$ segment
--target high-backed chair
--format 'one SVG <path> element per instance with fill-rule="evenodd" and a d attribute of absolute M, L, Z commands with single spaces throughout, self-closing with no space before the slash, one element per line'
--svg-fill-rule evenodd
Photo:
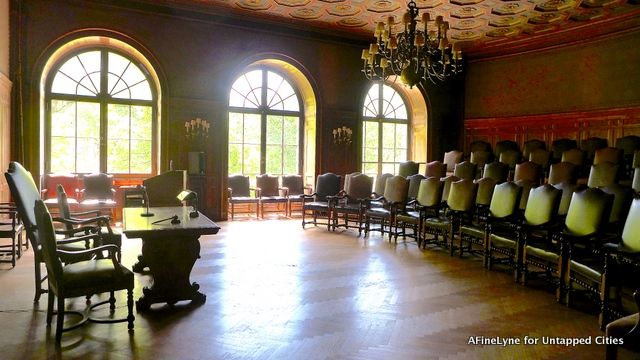
<path fill-rule="evenodd" d="M 611 185 L 617 182 L 619 165 L 614 164 L 609 162 L 602 162 L 604 163 L 596 164 L 592 165 L 589 175 L 587 185 L 590 187 L 606 187 Z"/>
<path fill-rule="evenodd" d="M 565 151 L 562 155 L 561 162 L 567 162 L 571 163 L 575 165 L 578 178 L 583 178 L 588 176 L 588 169 L 586 155 L 584 151 L 576 148 Z"/>
<path fill-rule="evenodd" d="M 509 174 L 509 166 L 501 162 L 495 161 L 485 165 L 483 173 L 483 177 L 494 179 L 496 182 L 501 183 L 507 181 Z"/>
<path fill-rule="evenodd" d="M 519 155 L 520 153 L 520 149 L 518 143 L 514 141 L 510 140 L 502 140 L 497 142 L 494 148 L 494 154 L 497 159 L 500 159 L 502 153 L 509 150 L 516 151 Z"/>
<path fill-rule="evenodd" d="M 436 243 L 449 248 L 450 255 L 453 256 L 455 249 L 453 235 L 458 232 L 459 225 L 467 220 L 470 220 L 474 209 L 476 195 L 477 185 L 473 180 L 465 179 L 451 183 L 447 201 L 447 210 L 444 216 L 427 218 L 424 223 L 426 233 L 434 235 L 434 238 L 430 241 L 425 240 L 422 244 L 432 243 Z M 441 235 L 443 241 L 438 241 Z"/>
<path fill-rule="evenodd" d="M 522 187 L 522 194 L 520 198 L 520 202 L 519 207 L 520 211 L 523 212 L 525 211 L 529 196 L 530 190 L 538 186 L 539 182 L 535 181 L 523 180 L 514 181 L 517 185 Z"/>
<path fill-rule="evenodd" d="M 306 224 L 314 224 L 315 227 L 319 224 L 326 225 L 328 230 L 331 230 L 332 220 L 329 201 L 329 197 L 338 195 L 340 191 L 340 176 L 333 173 L 325 173 L 317 177 L 315 191 L 309 195 L 303 195 L 303 209 L 302 226 L 304 230 Z M 318 218 L 322 218 L 326 220 L 326 223 L 318 222 Z M 309 221 L 306 220 L 307 215 L 311 215 L 313 220 Z"/>
<path fill-rule="evenodd" d="M 419 164 L 413 161 L 409 160 L 401 163 L 399 165 L 398 175 L 405 177 L 407 177 L 414 174 L 418 174 L 419 170 Z"/>
<path fill-rule="evenodd" d="M 552 158 L 552 163 L 561 161 L 562 156 L 564 152 L 568 150 L 577 148 L 577 144 L 576 140 L 572 139 L 565 138 L 561 138 L 553 141 L 551 146 Z"/>
<path fill-rule="evenodd" d="M 523 147 L 523 156 L 525 159 L 529 159 L 531 153 L 536 150 L 545 150 L 546 152 L 546 144 L 544 141 L 537 139 L 533 139 L 531 140 L 525 141 Z"/>
<path fill-rule="evenodd" d="M 544 176 L 548 175 L 551 158 L 551 153 L 544 149 L 535 149 L 530 153 L 528 157 L 524 158 L 538 165 L 542 170 Z"/>
<path fill-rule="evenodd" d="M 73 209 L 77 208 L 78 204 L 78 197 L 79 185 L 78 176 L 75 174 L 46 174 L 42 176 L 41 191 L 41 197 L 47 206 L 51 209 L 57 208 L 57 185 L 62 185 L 67 194 L 69 206 Z"/>
<path fill-rule="evenodd" d="M 80 191 L 80 196 L 79 207 L 83 210 L 98 210 L 106 212 L 114 216 L 113 212 L 116 206 L 116 202 L 114 197 L 116 192 L 113 186 L 113 176 L 109 174 L 101 173 L 85 175 L 82 180 L 83 186 Z"/>
<path fill-rule="evenodd" d="M 604 147 L 606 148 L 596 149 L 594 157 L 593 164 L 598 164 L 604 162 L 610 162 L 616 164 L 623 165 L 623 151 L 620 149 L 612 147 Z"/>
<path fill-rule="evenodd" d="M 447 165 L 439 161 L 433 161 L 426 164 L 426 168 L 425 175 L 426 178 L 433 177 L 441 178 L 446 176 L 447 169 Z"/>
<path fill-rule="evenodd" d="M 585 153 L 588 164 L 592 164 L 595 156 L 595 152 L 599 149 L 607 148 L 608 142 L 606 138 L 594 137 L 589 138 L 585 139 L 580 142 L 580 149 L 584 151 Z"/>
<path fill-rule="evenodd" d="M 629 187 L 618 184 L 613 184 L 609 186 L 601 188 L 604 192 L 613 196 L 607 227 L 606 232 L 619 235 L 623 225 L 625 222 L 633 196 L 633 190 Z"/>
<path fill-rule="evenodd" d="M 58 247 L 51 217 L 42 200 L 36 200 L 35 205 L 35 213 L 37 228 L 37 235 L 41 242 L 43 258 L 47 268 L 49 288 L 47 314 L 46 318 L 47 324 L 51 323 L 54 310 L 54 302 L 57 297 L 57 317 L 55 337 L 57 344 L 61 342 L 62 332 L 74 329 L 87 321 L 108 323 L 127 322 L 129 331 L 134 328 L 133 301 L 134 277 L 132 272 L 120 264 L 115 255 L 117 247 L 113 245 L 106 245 L 77 253 L 60 250 Z M 107 318 L 103 319 L 92 318 L 85 314 L 82 321 L 64 329 L 65 299 L 82 296 L 87 297 L 106 292 L 110 293 L 110 299 L 91 305 L 91 309 L 103 304 L 109 303 L 111 311 L 115 310 L 115 301 L 114 292 L 120 290 L 127 290 L 127 304 L 128 314 L 126 318 L 118 319 Z M 80 261 L 65 265 L 59 255 L 65 254 L 70 257 L 80 255 L 86 258 L 88 254 L 98 255 L 104 251 L 109 251 L 109 258 L 94 257 L 89 260 Z"/>
<path fill-rule="evenodd" d="M 491 201 L 493 195 L 494 189 L 497 183 L 494 179 L 486 177 L 480 179 L 475 181 L 477 185 L 477 190 L 475 204 L 475 223 L 484 223 Z"/>
<path fill-rule="evenodd" d="M 615 147 L 623 151 L 623 159 L 625 175 L 626 178 L 631 178 L 633 175 L 633 167 L 632 165 L 634 153 L 635 151 L 640 150 L 640 136 L 633 135 L 629 135 L 616 139 Z"/>
<path fill-rule="evenodd" d="M 447 172 L 453 172 L 455 167 L 458 163 L 462 162 L 463 156 L 464 155 L 462 151 L 456 150 L 451 150 L 453 151 L 446 152 L 444 155 L 443 163 L 447 165 Z"/>
<path fill-rule="evenodd" d="M 515 227 L 503 229 L 499 228 L 495 231 L 493 226 L 489 226 L 488 230 L 489 234 L 487 249 L 488 253 L 487 258 L 487 265 L 489 269 L 495 261 L 494 254 L 498 253 L 502 255 L 502 260 L 510 263 L 514 269 L 514 277 L 516 282 L 520 281 L 521 273 L 524 267 L 523 259 L 524 247 L 528 242 L 532 244 L 539 242 L 546 243 L 549 239 L 549 231 L 555 223 L 556 216 L 560 198 L 560 191 L 551 185 L 546 184 L 531 189 L 528 195 L 529 199 L 522 218 Z"/>
<path fill-rule="evenodd" d="M 272 204 L 276 205 L 276 212 L 284 210 L 286 216 L 287 212 L 287 207 L 288 199 L 284 191 L 280 186 L 278 177 L 265 174 L 256 176 L 256 197 L 258 198 L 259 216 L 264 219 L 264 211 L 265 204 Z M 280 208 L 282 204 L 282 209 Z"/>
<path fill-rule="evenodd" d="M 332 215 L 332 227 L 334 231 L 338 227 L 350 228 L 357 227 L 359 236 L 364 229 L 364 218 L 365 202 L 371 198 L 373 183 L 373 177 L 360 173 L 352 176 L 348 186 L 330 201 L 330 212 Z M 349 224 L 349 220 L 355 217 L 355 226 Z M 341 223 L 338 222 L 342 219 Z"/>
<path fill-rule="evenodd" d="M 362 173 L 360 172 L 351 172 L 353 173 L 345 174 L 344 179 L 344 181 L 343 190 L 347 191 L 349 187 L 351 178 L 360 174 Z"/>
<path fill-rule="evenodd" d="M 469 152 L 472 153 L 476 151 L 486 151 L 490 153 L 492 152 L 492 148 L 490 143 L 486 141 L 482 140 L 476 140 L 470 143 L 470 145 Z"/>
<path fill-rule="evenodd" d="M 453 175 L 461 179 L 474 180 L 476 176 L 477 166 L 469 161 L 465 161 L 455 164 Z"/>
<path fill-rule="evenodd" d="M 531 273 L 530 267 L 534 266 L 542 269 L 544 274 L 553 274 L 554 282 L 558 284 L 556 297 L 559 302 L 570 303 L 570 289 L 567 282 L 571 257 L 575 255 L 571 249 L 578 242 L 585 244 L 599 237 L 608 217 L 612 201 L 612 196 L 596 188 L 589 188 L 578 192 L 574 192 L 562 230 L 553 233 L 551 240 L 535 244 L 527 243 L 524 249 L 523 272 L 523 280 L 526 284 L 527 278 Z"/>
<path fill-rule="evenodd" d="M 391 241 L 392 236 L 395 235 L 396 242 L 398 235 L 396 217 L 397 214 L 404 211 L 407 201 L 407 197 L 409 185 L 409 180 L 401 176 L 394 176 L 387 179 L 384 195 L 374 200 L 382 202 L 382 206 L 378 207 L 368 207 L 365 213 L 365 237 L 371 230 L 379 230 L 384 236 L 385 228 L 385 223 L 388 223 L 388 227 L 389 241 Z M 372 221 L 378 221 L 380 225 L 379 229 L 372 229 L 370 225 Z"/>
<path fill-rule="evenodd" d="M 517 150 L 509 149 L 501 152 L 499 158 L 498 156 L 499 161 L 509 166 L 509 169 L 512 173 L 515 169 L 516 164 L 520 161 L 521 155 L 519 151 Z"/>
<path fill-rule="evenodd" d="M 0 258 L 0 262 L 10 262 L 14 268 L 16 264 L 16 259 L 22 256 L 23 225 L 19 218 L 17 209 L 13 206 L 0 206 L 0 238 L 10 240 L 10 244 L 4 244 L 0 245 L 0 254 L 5 254 L 9 256 L 9 259 Z"/>
<path fill-rule="evenodd" d="M 295 204 L 301 204 L 303 200 L 301 196 L 305 194 L 305 189 L 303 177 L 300 175 L 282 175 L 282 187 L 285 191 L 287 198 L 287 214 L 289 217 L 292 215 L 292 211 Z"/>
<path fill-rule="evenodd" d="M 564 182 L 560 182 L 562 183 L 552 184 L 552 186 L 562 191 L 561 196 L 560 202 L 558 208 L 558 216 L 560 220 L 564 220 L 567 215 L 573 193 L 577 191 L 582 191 L 587 187 L 584 184 L 580 185 L 574 183 Z"/>
<path fill-rule="evenodd" d="M 407 196 L 409 201 L 415 199 L 418 193 L 419 188 L 421 180 L 425 179 L 426 177 L 420 174 L 414 174 L 407 177 L 409 181 L 409 185 L 408 192 Z"/>
<path fill-rule="evenodd" d="M 636 194 L 640 193 L 640 168 L 635 168 L 634 170 L 632 182 L 632 188 Z"/>
<path fill-rule="evenodd" d="M 34 251 L 35 273 L 35 293 L 34 302 L 37 302 L 42 294 L 48 291 L 42 287 L 42 282 L 48 277 L 42 276 L 41 269 L 41 263 L 44 261 L 41 250 L 41 244 L 37 234 L 36 219 L 33 205 L 37 200 L 41 200 L 38 189 L 30 173 L 19 162 L 11 162 L 5 176 L 12 196 L 18 209 L 18 212 L 24 225 L 26 235 Z M 57 243 L 59 248 L 63 250 L 82 250 L 89 247 L 89 239 L 81 238 L 68 238 L 66 239 L 59 239 Z M 75 234 L 62 230 L 57 231 L 64 235 L 73 235 Z"/>
<path fill-rule="evenodd" d="M 562 183 L 566 183 L 575 184 L 577 180 L 577 168 L 575 164 L 568 162 L 560 162 L 551 165 L 549 170 L 548 183 L 552 185 Z"/>
<path fill-rule="evenodd" d="M 488 151 L 478 150 L 471 152 L 469 162 L 476 165 L 479 173 L 478 177 L 483 177 L 483 170 L 486 164 L 490 162 L 492 154 Z"/>
<path fill-rule="evenodd" d="M 385 190 L 386 184 L 386 180 L 394 175 L 388 173 L 384 173 L 376 176 L 376 179 L 374 185 L 373 197 L 378 197 L 383 196 Z"/>
<path fill-rule="evenodd" d="M 461 180 L 461 179 L 453 175 L 450 175 L 442 179 L 443 185 L 442 197 L 441 201 L 445 206 L 447 202 L 451 186 L 452 183 Z"/>
<path fill-rule="evenodd" d="M 255 206 L 256 217 L 259 217 L 258 203 L 258 199 L 250 194 L 251 189 L 249 177 L 242 175 L 233 175 L 228 177 L 228 184 L 227 192 L 228 204 L 231 214 L 231 220 L 234 220 L 235 212 L 235 205 L 243 205 L 249 207 L 248 213 L 252 212 L 250 207 Z"/>
<path fill-rule="evenodd" d="M 519 180 L 528 181 L 534 183 L 539 183 L 542 177 L 542 173 L 541 169 L 539 165 L 531 161 L 527 161 L 516 165 L 514 175 L 514 181 L 521 181 Z"/>
<path fill-rule="evenodd" d="M 106 215 L 101 215 L 99 210 L 80 212 L 72 212 L 67 201 L 66 193 L 63 187 L 59 184 L 56 191 L 58 200 L 59 216 L 53 219 L 56 221 L 62 222 L 69 233 L 77 234 L 83 232 L 86 234 L 93 233 L 98 233 L 100 242 L 99 245 L 116 245 L 116 251 L 117 259 L 121 261 L 121 248 L 122 242 L 120 233 L 114 231 L 110 226 L 111 218 Z"/>
<path fill-rule="evenodd" d="M 478 253 L 483 256 L 483 263 L 486 267 L 488 258 L 488 230 L 491 225 L 496 229 L 499 223 L 508 224 L 516 220 L 517 214 L 517 210 L 522 189 L 513 182 L 505 182 L 494 186 L 492 193 L 487 216 L 485 222 L 478 224 L 465 224 L 460 226 L 460 257 L 463 256 L 464 251 Z M 479 246 L 481 249 L 472 249 L 474 244 Z M 479 188 L 478 193 L 481 193 Z"/>
<path fill-rule="evenodd" d="M 439 177 L 430 177 L 425 179 L 421 180 L 417 195 L 414 201 L 410 201 L 412 208 L 398 214 L 396 218 L 398 225 L 401 229 L 403 238 L 407 236 L 406 231 L 407 227 L 413 227 L 413 234 L 409 235 L 415 238 L 420 248 L 423 237 L 423 225 L 424 221 L 428 216 L 432 217 L 437 216 L 441 203 L 441 199 L 443 187 L 443 183 Z"/>

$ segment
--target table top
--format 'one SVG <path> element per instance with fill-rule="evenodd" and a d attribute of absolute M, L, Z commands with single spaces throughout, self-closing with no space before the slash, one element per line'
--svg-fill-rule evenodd
<path fill-rule="evenodd" d="M 197 236 L 209 234 L 215 234 L 219 231 L 220 227 L 207 217 L 200 212 L 198 217 L 193 218 L 189 216 L 192 207 L 181 206 L 183 207 L 150 207 L 149 212 L 154 214 L 154 216 L 146 217 L 140 215 L 147 210 L 143 207 L 127 208 L 123 208 L 123 233 L 129 238 L 141 238 L 153 236 Z M 181 222 L 178 224 L 172 224 L 170 218 L 176 215 Z M 167 220 L 154 224 L 155 221 L 167 219 Z"/>

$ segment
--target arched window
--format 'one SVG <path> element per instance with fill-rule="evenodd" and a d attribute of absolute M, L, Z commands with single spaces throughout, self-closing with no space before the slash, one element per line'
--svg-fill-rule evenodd
<path fill-rule="evenodd" d="M 122 52 L 109 48 L 98 47 L 74 52 L 54 64 L 46 85 L 45 102 L 46 106 L 45 171 L 81 173 L 104 172 L 115 174 L 152 174 L 154 170 L 156 145 L 154 141 L 156 110 L 156 90 L 145 67 Z"/>
<path fill-rule="evenodd" d="M 363 109 L 363 139 L 362 172 L 369 175 L 375 175 L 383 173 L 398 174 L 398 164 L 407 160 L 408 149 L 409 120 L 405 102 L 398 92 L 388 85 L 376 83 L 370 88 L 365 99 Z"/>
<path fill-rule="evenodd" d="M 290 82 L 281 75 L 265 67 L 261 67 L 242 74 L 233 84 L 230 92 L 229 111 L 229 150 L 228 173 L 249 175 L 253 180 L 255 175 L 266 173 L 274 175 L 300 174 L 302 166 L 301 145 L 302 135 L 302 114 L 299 95 Z"/>

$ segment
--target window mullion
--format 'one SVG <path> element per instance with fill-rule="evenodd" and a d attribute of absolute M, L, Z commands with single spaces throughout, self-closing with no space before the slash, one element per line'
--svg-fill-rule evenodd
<path fill-rule="evenodd" d="M 100 161 L 100 171 L 106 173 L 107 171 L 108 156 L 107 152 L 108 144 L 107 146 L 108 136 L 108 94 L 107 96 L 108 88 L 108 52 L 104 50 L 101 50 L 101 71 L 100 75 L 101 77 L 100 92 L 98 95 L 100 102 L 100 135 L 99 139 L 100 143 L 99 145 Z"/>
<path fill-rule="evenodd" d="M 261 103 L 261 131 L 260 154 L 261 152 L 260 161 L 260 173 L 265 175 L 266 171 L 266 141 L 267 119 L 267 90 L 268 86 L 267 82 L 268 80 L 267 71 L 263 68 L 262 73 Z"/>

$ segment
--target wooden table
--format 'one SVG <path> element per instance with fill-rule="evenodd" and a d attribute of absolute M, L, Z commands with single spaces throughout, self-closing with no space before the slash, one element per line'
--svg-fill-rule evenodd
<path fill-rule="evenodd" d="M 140 216 L 147 208 L 123 208 L 123 231 L 127 238 L 142 238 L 142 255 L 145 265 L 149 267 L 153 279 L 152 286 L 143 288 L 143 294 L 135 304 L 139 311 L 147 310 L 154 303 L 167 303 L 172 305 L 181 300 L 190 300 L 197 303 L 205 303 L 206 295 L 198 291 L 200 286 L 196 283 L 190 283 L 190 273 L 199 255 L 200 249 L 199 236 L 209 234 L 216 234 L 220 228 L 212 220 L 201 214 L 194 218 L 190 217 L 191 207 L 153 207 L 148 210 L 155 216 L 147 217 Z M 158 220 L 170 218 L 175 215 L 180 220 L 180 224 L 173 224 L 168 220 L 155 224 Z"/>

